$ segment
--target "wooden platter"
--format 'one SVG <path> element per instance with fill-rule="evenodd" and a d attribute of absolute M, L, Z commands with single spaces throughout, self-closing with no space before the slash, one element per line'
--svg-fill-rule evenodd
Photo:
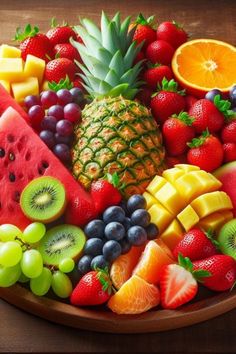
<path fill-rule="evenodd" d="M 28 312 L 53 322 L 80 329 L 102 332 L 119 333 L 140 333 L 164 331 L 191 325 L 210 319 L 231 310 L 236 307 L 236 290 L 227 293 L 211 294 L 210 296 L 203 291 L 203 298 L 193 303 L 184 306 L 177 310 L 163 310 L 159 309 L 150 311 L 144 314 L 132 316 L 130 315 L 117 315 L 103 309 L 93 309 L 77 308 L 68 304 L 46 297 L 41 298 L 33 295 L 29 290 L 17 284 L 9 288 L 0 288 L 0 298 L 17 307 Z"/>

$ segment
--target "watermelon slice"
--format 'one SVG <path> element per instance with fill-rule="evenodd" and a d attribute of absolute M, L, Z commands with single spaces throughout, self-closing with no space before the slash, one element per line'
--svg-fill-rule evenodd
<path fill-rule="evenodd" d="M 64 185 L 66 190 L 68 203 L 67 212 L 73 214 L 76 205 L 76 221 L 75 217 L 70 221 L 80 226 L 82 226 L 92 219 L 97 217 L 91 197 L 74 178 L 42 141 L 16 110 L 10 107 L 4 113 L 0 119 L 0 224 L 7 223 L 12 223 L 22 229 L 27 226 L 30 222 L 24 215 L 21 210 L 19 202 L 20 195 L 24 187 L 33 179 L 43 175 L 52 176 L 59 179 Z"/>
<path fill-rule="evenodd" d="M 236 216 L 236 161 L 233 161 L 222 166 L 213 172 L 214 176 L 222 182 L 222 185 L 221 190 L 227 193 L 229 196 L 232 202 L 233 206 L 233 211 L 235 218 Z"/>
<path fill-rule="evenodd" d="M 5 89 L 0 83 L 0 116 L 2 115 L 5 110 L 9 107 L 11 107 L 15 109 L 29 124 L 29 119 L 28 115 L 24 110 L 13 98 Z"/>

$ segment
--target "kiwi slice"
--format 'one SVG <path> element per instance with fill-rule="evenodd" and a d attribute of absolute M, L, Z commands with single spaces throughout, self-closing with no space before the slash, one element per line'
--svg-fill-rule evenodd
<path fill-rule="evenodd" d="M 233 220 L 228 221 L 221 229 L 218 236 L 219 247 L 222 252 L 223 253 L 229 255 L 235 259 L 236 259 L 236 219 L 231 219 Z"/>
<path fill-rule="evenodd" d="M 43 176 L 35 179 L 30 182 L 24 189 L 21 194 L 20 200 L 20 204 L 23 212 L 29 219 L 36 221 L 41 221 L 45 223 L 48 223 L 55 220 L 61 216 L 65 209 L 66 203 L 66 194 L 65 189 L 63 185 L 60 181 L 55 178 L 47 176 Z"/>
<path fill-rule="evenodd" d="M 56 266 L 58 267 L 59 263 L 65 258 L 72 258 L 77 261 L 82 251 L 86 241 L 85 233 L 78 227 L 73 225 L 66 224 L 62 224 L 51 229 L 47 231 L 45 235 L 39 244 L 38 249 L 42 256 L 45 264 Z"/>

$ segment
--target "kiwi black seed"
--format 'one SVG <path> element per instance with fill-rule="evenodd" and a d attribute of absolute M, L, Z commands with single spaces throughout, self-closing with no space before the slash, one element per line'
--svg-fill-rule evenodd
<path fill-rule="evenodd" d="M 49 265 L 58 266 L 63 259 L 68 257 L 77 260 L 82 252 L 86 239 L 84 232 L 78 227 L 73 225 L 63 224 L 51 229 L 47 231 L 45 235 L 39 244 L 38 248 L 43 258 L 44 263 Z"/>
<path fill-rule="evenodd" d="M 64 211 L 66 206 L 66 194 L 65 189 L 63 185 L 58 179 L 51 177 L 47 176 L 43 176 L 35 179 L 30 182 L 24 189 L 21 194 L 20 201 L 20 205 L 25 215 L 30 219 L 36 221 L 40 221 L 46 223 L 53 221 L 60 217 Z"/>
<path fill-rule="evenodd" d="M 233 220 L 228 221 L 221 229 L 218 236 L 218 240 L 220 249 L 222 253 L 229 255 L 235 259 L 236 259 L 236 219 L 231 219 Z"/>

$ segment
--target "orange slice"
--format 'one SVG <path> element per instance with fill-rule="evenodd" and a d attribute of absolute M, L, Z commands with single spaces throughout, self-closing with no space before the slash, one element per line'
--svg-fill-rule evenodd
<path fill-rule="evenodd" d="M 159 289 L 155 286 L 148 283 L 146 281 L 135 275 L 125 282 L 122 286 L 110 299 L 108 303 L 108 307 L 114 312 L 118 314 L 139 314 L 145 312 L 154 307 L 158 305 L 160 301 L 160 294 Z"/>
<path fill-rule="evenodd" d="M 220 89 L 222 92 L 227 93 L 232 86 L 236 83 L 236 48 L 229 44 L 221 41 L 210 39 L 197 39 L 185 43 L 178 48 L 175 53 L 172 60 L 172 68 L 177 81 L 186 89 L 188 93 L 192 94 L 198 97 L 202 97 L 210 90 L 216 88 Z"/>

